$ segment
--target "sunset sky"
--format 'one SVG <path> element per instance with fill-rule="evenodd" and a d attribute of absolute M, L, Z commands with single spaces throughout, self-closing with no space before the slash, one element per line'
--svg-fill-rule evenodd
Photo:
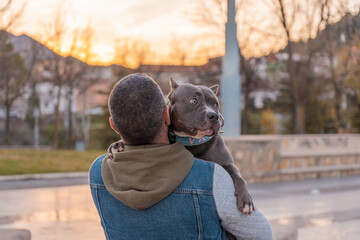
<path fill-rule="evenodd" d="M 194 10 L 201 0 L 101 0 L 78 0 L 74 1 L 62 1 L 64 8 L 69 8 L 67 22 L 69 28 L 85 28 L 89 22 L 94 30 L 93 45 L 93 51 L 97 57 L 98 61 L 105 63 L 111 62 L 114 57 L 114 43 L 116 39 L 127 37 L 146 39 L 151 45 L 152 49 L 165 53 L 171 41 L 175 36 L 198 35 L 207 30 L 192 23 L 189 13 Z M 26 7 L 22 20 L 12 29 L 12 33 L 19 34 L 25 33 L 38 40 L 41 40 L 46 23 L 50 21 L 58 5 L 58 0 L 32 0 L 26 2 Z M 17 5 L 21 5 L 22 0 L 18 0 Z M 67 41 L 71 41 L 70 37 Z"/>
<path fill-rule="evenodd" d="M 100 64 L 109 64 L 114 62 L 115 56 L 115 42 L 120 39 L 139 39 L 148 43 L 147 47 L 151 49 L 153 55 L 144 62 L 147 63 L 174 63 L 169 56 L 178 54 L 174 49 L 180 52 L 186 52 L 188 60 L 187 64 L 202 64 L 201 59 L 222 55 L 224 51 L 224 38 L 223 29 L 214 25 L 207 26 L 194 21 L 202 10 L 200 6 L 203 4 L 213 11 L 216 19 L 222 19 L 215 6 L 211 5 L 215 0 L 121 0 L 33 0 L 29 1 L 23 0 L 16 0 L 16 7 L 21 6 L 25 1 L 26 7 L 22 19 L 9 31 L 18 35 L 24 33 L 44 43 L 46 26 L 54 20 L 54 14 L 60 6 L 65 10 L 66 25 L 69 31 L 62 43 L 63 55 L 67 46 L 71 43 L 72 38 L 70 33 L 72 29 L 84 29 L 89 23 L 93 29 L 92 50 L 94 56 L 91 63 Z M 245 9 L 241 6 L 237 16 L 239 41 L 244 54 L 248 56 L 257 56 L 267 53 L 271 50 L 277 50 L 285 45 L 284 39 L 280 37 L 269 37 L 260 36 L 258 32 L 252 32 L 251 38 L 247 37 L 249 32 L 249 23 L 272 34 L 278 34 L 281 30 L 268 28 L 267 23 L 272 22 L 276 23 L 277 19 L 261 1 L 242 0 L 241 4 L 247 4 Z M 224 0 L 222 7 L 226 9 L 226 0 Z M 245 26 L 241 23 L 245 21 L 249 22 Z"/>

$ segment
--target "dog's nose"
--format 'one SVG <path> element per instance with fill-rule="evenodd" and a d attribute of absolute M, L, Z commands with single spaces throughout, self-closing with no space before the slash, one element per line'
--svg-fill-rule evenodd
<path fill-rule="evenodd" d="M 218 114 L 217 114 L 214 112 L 209 112 L 207 115 L 207 116 L 211 122 L 215 122 L 218 121 L 219 117 Z"/>

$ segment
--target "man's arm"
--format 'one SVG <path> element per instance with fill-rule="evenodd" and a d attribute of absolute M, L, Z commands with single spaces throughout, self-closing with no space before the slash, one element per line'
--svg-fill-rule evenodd
<path fill-rule="evenodd" d="M 234 187 L 233 182 L 229 174 L 219 165 L 215 164 L 213 183 L 213 192 L 217 210 L 223 229 L 232 234 L 238 239 L 246 239 L 269 240 L 273 239 L 270 225 L 262 213 L 255 207 L 256 211 L 251 214 L 253 215 L 245 215 L 238 210 L 236 203 L 236 198 L 234 195 L 235 190 Z"/>

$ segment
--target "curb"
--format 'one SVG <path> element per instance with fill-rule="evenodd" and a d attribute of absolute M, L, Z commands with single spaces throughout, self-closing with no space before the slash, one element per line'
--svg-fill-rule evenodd
<path fill-rule="evenodd" d="M 12 175 L 0 176 L 0 182 L 13 181 L 30 180 L 34 180 L 53 179 L 62 179 L 81 178 L 88 178 L 88 172 L 67 172 L 63 173 L 54 173 L 34 174 L 30 174 L 16 175 Z"/>

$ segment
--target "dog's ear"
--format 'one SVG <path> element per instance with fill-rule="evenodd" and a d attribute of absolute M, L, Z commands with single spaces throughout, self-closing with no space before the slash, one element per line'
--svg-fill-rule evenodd
<path fill-rule="evenodd" d="M 179 85 L 172 77 L 170 77 L 170 81 L 171 91 L 175 90 Z"/>
<path fill-rule="evenodd" d="M 217 84 L 210 87 L 210 89 L 216 94 L 217 94 L 219 89 L 219 85 Z"/>

